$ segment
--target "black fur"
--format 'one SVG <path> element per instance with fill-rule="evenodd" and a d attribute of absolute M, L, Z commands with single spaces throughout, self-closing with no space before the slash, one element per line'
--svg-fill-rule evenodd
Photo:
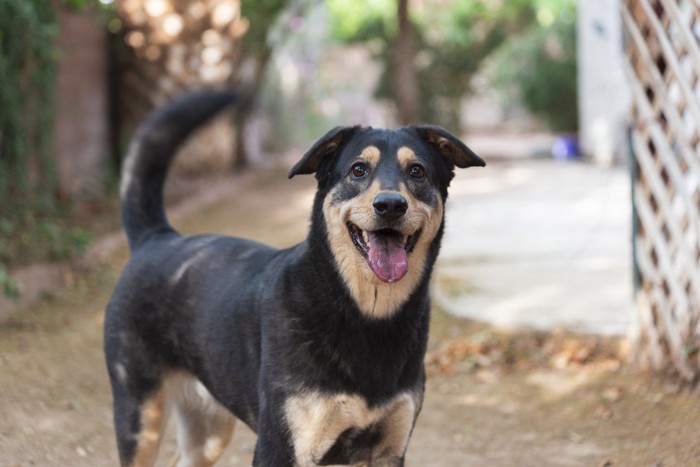
<path fill-rule="evenodd" d="M 380 425 L 371 425 L 362 429 L 354 427 L 349 428 L 342 433 L 328 451 L 324 455 L 318 463 L 319 466 L 336 465 L 345 463 L 354 464 L 362 462 L 371 457 L 372 448 L 381 440 L 382 434 Z"/>
<path fill-rule="evenodd" d="M 324 394 L 350 394 L 360 396 L 370 408 L 377 407 L 406 390 L 422 396 L 425 375 L 422 365 L 427 343 L 430 304 L 428 293 L 429 275 L 438 254 L 442 225 L 430 247 L 420 281 L 402 306 L 387 318 L 374 319 L 363 316 L 339 273 L 329 244 L 323 202 L 334 187 L 345 185 L 335 195 L 349 200 L 363 191 L 363 183 L 348 182 L 347 169 L 361 149 L 370 143 L 389 153 L 400 145 L 413 148 L 427 172 L 425 182 L 406 183 L 413 197 L 434 206 L 438 197 L 444 202 L 454 166 L 483 165 L 482 161 L 452 135 L 436 127 L 408 127 L 394 131 L 354 127 L 334 129 L 315 144 L 289 174 L 317 173 L 318 185 L 308 238 L 292 248 L 279 250 L 248 240 L 212 235 L 182 237 L 170 227 L 163 211 L 162 190 L 166 172 L 175 150 L 190 132 L 213 114 L 239 99 L 231 92 L 210 92 L 190 96 L 171 104 L 148 119 L 136 135 L 122 188 L 122 220 L 133 252 L 107 308 L 104 336 L 105 353 L 113 390 L 115 426 L 121 463 L 132 464 L 138 448 L 135 436 L 144 427 L 139 412 L 170 372 L 183 371 L 197 377 L 219 403 L 258 433 L 254 465 L 277 467 L 295 465 L 293 439 L 283 411 L 288 398 L 312 390 Z M 380 424 L 367 427 L 348 427 L 319 461 L 319 465 L 367 460 L 385 428 Z M 396 162 L 382 159 L 376 176 L 391 180 L 398 170 Z"/>

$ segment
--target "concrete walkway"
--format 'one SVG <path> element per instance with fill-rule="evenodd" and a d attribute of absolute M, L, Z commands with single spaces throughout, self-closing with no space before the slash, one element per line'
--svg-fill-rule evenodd
<path fill-rule="evenodd" d="M 579 332 L 621 335 L 627 333 L 634 319 L 632 294 L 631 217 L 629 176 L 625 168 L 603 168 L 580 162 L 560 162 L 549 159 L 520 160 L 489 164 L 486 168 L 461 171 L 451 186 L 447 209 L 447 229 L 436 273 L 433 296 L 438 304 L 452 313 L 510 328 L 519 327 L 550 329 L 560 327 Z"/>

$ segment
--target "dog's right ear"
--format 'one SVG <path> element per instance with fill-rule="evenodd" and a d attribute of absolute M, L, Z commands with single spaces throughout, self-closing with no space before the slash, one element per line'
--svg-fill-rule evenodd
<path fill-rule="evenodd" d="M 315 143 L 305 154 L 302 158 L 290 171 L 288 175 L 289 179 L 298 174 L 310 174 L 316 172 L 324 158 L 331 156 L 337 152 L 361 127 L 359 125 L 350 127 L 336 127 L 327 133 Z"/>
<path fill-rule="evenodd" d="M 424 140 L 432 145 L 444 159 L 448 161 L 455 166 L 461 168 L 473 167 L 474 166 L 484 167 L 486 163 L 482 158 L 477 155 L 452 133 L 445 129 L 435 125 L 416 125 L 412 127 Z"/>

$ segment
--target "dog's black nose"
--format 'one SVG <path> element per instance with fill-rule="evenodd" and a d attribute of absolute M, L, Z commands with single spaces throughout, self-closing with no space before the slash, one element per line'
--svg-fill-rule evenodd
<path fill-rule="evenodd" d="M 408 204 L 405 198 L 401 195 L 397 193 L 380 193 L 373 199 L 373 206 L 376 213 L 381 217 L 387 220 L 391 221 L 399 219 L 400 217 L 404 215 L 408 208 Z"/>

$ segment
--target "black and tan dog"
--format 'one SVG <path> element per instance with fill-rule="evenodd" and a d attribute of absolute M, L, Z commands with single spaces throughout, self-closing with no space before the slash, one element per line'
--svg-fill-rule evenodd
<path fill-rule="evenodd" d="M 183 237 L 171 228 L 163 211 L 162 190 L 169 163 L 179 145 L 194 128 L 237 98 L 230 92 L 204 92 L 181 99 L 151 116 L 139 129 L 126 160 L 121 188 L 122 216 L 132 255 L 107 309 L 104 342 L 114 401 L 114 416 L 120 460 L 123 465 L 153 465 L 167 416 L 173 410 L 178 422 L 179 466 L 211 465 L 219 458 L 231 437 L 236 417 L 258 433 L 253 464 L 272 467 L 347 464 L 400 467 L 423 399 L 425 377 L 423 363 L 429 324 L 428 280 L 440 246 L 447 189 L 455 167 L 484 166 L 484 162 L 452 134 L 436 126 L 410 126 L 391 131 L 357 126 L 335 128 L 320 139 L 290 171 L 289 176 L 315 173 L 318 183 L 308 238 L 292 248 L 279 250 L 247 240 L 213 235 Z"/>

